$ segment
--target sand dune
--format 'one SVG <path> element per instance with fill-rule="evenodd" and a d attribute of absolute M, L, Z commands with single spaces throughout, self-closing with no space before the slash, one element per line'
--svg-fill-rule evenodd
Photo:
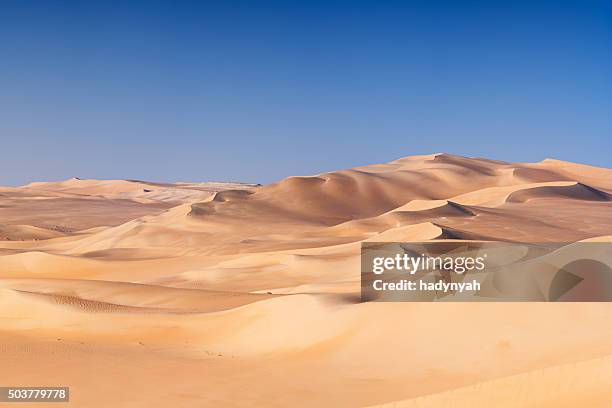
<path fill-rule="evenodd" d="M 123 180 L 82 180 L 75 178 L 59 182 L 43 182 L 31 183 L 22 187 L 0 187 L 0 239 L 21 240 L 46 239 L 99 227 L 115 226 L 146 215 L 158 214 L 179 204 L 205 200 L 217 192 L 229 189 L 253 189 L 257 185 L 234 183 L 184 183 L 168 184 Z M 35 232 L 31 227 L 42 229 Z M 55 234 L 46 231 L 57 231 Z"/>
<path fill-rule="evenodd" d="M 572 184 L 553 186 L 543 186 L 512 192 L 507 198 L 507 202 L 517 202 L 521 203 L 532 199 L 541 198 L 565 198 L 577 200 L 598 201 L 608 201 L 612 200 L 612 195 L 605 192 L 581 183 L 570 183 Z"/>
<path fill-rule="evenodd" d="M 60 304 L 73 305 L 82 308 L 87 311 L 96 311 L 107 312 L 118 311 L 190 313 L 199 312 L 209 312 L 227 309 L 272 297 L 270 295 L 233 292 L 209 291 L 176 288 L 154 285 L 137 284 L 133 283 L 91 280 L 37 279 L 3 279 L 0 283 L 0 287 L 24 294 L 42 296 L 41 299 Z"/>
<path fill-rule="evenodd" d="M 37 240 L 55 238 L 66 235 L 62 231 L 37 227 L 29 225 L 12 225 L 0 224 L 0 240 L 17 241 Z"/>
<path fill-rule="evenodd" d="M 101 180 L 72 178 L 68 180 L 57 182 L 34 182 L 22 187 L 26 190 L 45 191 L 90 196 L 99 196 L 111 199 L 129 199 L 144 202 L 153 202 L 158 201 L 176 203 L 200 201 L 218 192 L 230 189 L 249 189 L 257 187 L 257 185 L 245 183 L 225 183 L 215 182 L 193 183 L 156 183 L 134 180 Z"/>
<path fill-rule="evenodd" d="M 565 198 L 575 200 L 598 201 L 609 201 L 612 196 L 604 191 L 578 182 L 545 182 L 499 187 L 492 187 L 483 189 L 460 195 L 453 198 L 459 203 L 466 205 L 499 206 L 506 203 L 519 202 L 525 202 L 532 199 L 545 198 Z"/>
<path fill-rule="evenodd" d="M 292 177 L 264 186 L 235 183 L 157 183 L 127 180 L 71 180 L 0 189 L 0 364 L 16 368 L 0 371 L 1 384 L 44 384 L 50 379 L 71 386 L 75 406 L 344 406 L 469 407 L 516 406 L 528 407 L 589 405 L 603 407 L 612 397 L 609 379 L 612 331 L 605 323 L 612 309 L 608 303 L 579 304 L 359 303 L 361 243 L 366 242 L 444 240 L 496 240 L 568 243 L 562 254 L 571 259 L 573 242 L 581 240 L 609 241 L 612 234 L 612 170 L 548 159 L 538 163 L 514 163 L 438 154 L 407 157 L 387 163 L 302 177 Z"/>
<path fill-rule="evenodd" d="M 578 363 L 568 364 L 534 371 L 497 380 L 480 383 L 472 386 L 424 397 L 378 405 L 375 407 L 384 408 L 437 408 L 452 407 L 457 408 L 481 406 L 536 408 L 549 407 L 557 408 L 583 406 L 604 408 L 609 406 L 609 395 L 610 379 L 612 375 L 612 356 L 608 356 Z"/>

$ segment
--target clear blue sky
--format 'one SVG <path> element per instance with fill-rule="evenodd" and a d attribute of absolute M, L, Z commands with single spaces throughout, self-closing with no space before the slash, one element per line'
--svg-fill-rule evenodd
<path fill-rule="evenodd" d="M 7 185 L 75 176 L 86 178 L 131 178 L 163 181 L 222 180 L 269 182 L 291 175 L 307 174 L 391 160 L 406 155 L 443 152 L 516 161 L 536 161 L 550 157 L 610 167 L 612 162 L 612 2 L 464 1 L 305 1 L 301 2 L 215 1 L 12 1 L 3 1 L 0 10 L 0 184 Z"/>

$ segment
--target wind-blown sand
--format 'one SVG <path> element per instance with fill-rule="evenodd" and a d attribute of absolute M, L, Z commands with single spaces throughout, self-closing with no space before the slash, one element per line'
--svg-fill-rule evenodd
<path fill-rule="evenodd" d="M 361 242 L 466 239 L 539 242 L 612 241 L 612 170 L 548 159 L 538 163 L 511 163 L 439 154 L 409 157 L 388 163 L 304 177 L 291 177 L 266 186 L 213 183 L 168 184 L 119 180 L 78 180 L 0 188 L 0 385 L 41 386 L 70 386 L 73 405 L 90 407 L 297 406 L 500 407 L 608 407 L 612 397 L 612 304 L 601 303 L 359 303 Z"/>

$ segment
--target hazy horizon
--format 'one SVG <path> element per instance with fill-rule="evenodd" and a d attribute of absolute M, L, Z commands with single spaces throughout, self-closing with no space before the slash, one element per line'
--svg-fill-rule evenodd
<path fill-rule="evenodd" d="M 437 152 L 433 153 L 418 153 L 402 156 L 379 162 L 359 163 L 349 167 L 343 167 L 326 169 L 316 172 L 305 174 L 288 174 L 276 179 L 264 183 L 256 180 L 242 180 L 220 179 L 199 179 L 197 178 L 191 179 L 162 180 L 142 178 L 131 178 L 127 177 L 119 178 L 115 178 L 115 180 L 122 180 L 138 182 L 177 183 L 185 182 L 186 183 L 209 182 L 239 183 L 252 184 L 268 184 L 277 182 L 289 177 L 296 176 L 311 176 L 323 173 L 330 172 L 352 168 L 385 163 L 411 156 L 417 156 L 437 154 L 444 154 L 455 155 L 454 153 L 446 152 Z M 46 182 L 63 181 L 75 178 L 83 180 L 91 179 L 92 180 L 114 180 L 110 178 L 98 177 L 90 177 L 79 175 L 74 175 L 59 179 L 44 179 L 32 180 L 25 183 L 17 184 L 4 184 L 10 187 L 27 185 L 34 182 Z M 510 163 L 536 163 L 548 159 L 566 161 L 596 167 L 600 167 L 605 168 L 605 166 L 599 166 L 588 163 L 581 163 L 569 160 L 565 160 L 553 157 L 545 157 L 540 160 L 531 162 L 521 161 L 513 161 Z M 495 159 L 490 157 L 476 156 L 470 156 L 456 155 L 476 159 L 487 159 L 491 160 L 508 161 L 501 159 Z"/>
<path fill-rule="evenodd" d="M 22 185 L 33 181 L 60 180 L 72 177 L 164 181 L 229 181 L 267 183 L 289 176 L 312 174 L 393 160 L 404 156 L 439 152 L 517 162 L 537 162 L 546 157 L 611 168 L 612 100 L 612 7 L 604 2 L 578 2 L 494 5 L 489 3 L 423 2 L 398 3 L 362 2 L 305 2 L 289 5 L 278 1 L 254 4 L 81 2 L 46 3 L 23 1 L 4 5 L 0 20 L 0 87 L 0 133 L 3 154 L 0 163 L 0 185 Z"/>

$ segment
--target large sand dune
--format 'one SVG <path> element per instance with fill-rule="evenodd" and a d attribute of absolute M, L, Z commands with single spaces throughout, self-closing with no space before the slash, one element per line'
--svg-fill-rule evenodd
<path fill-rule="evenodd" d="M 292 177 L 264 186 L 229 183 L 189 183 L 169 184 L 119 180 L 71 180 L 0 189 L 0 365 L 0 385 L 69 385 L 75 406 L 87 407 L 302 406 L 488 407 L 607 406 L 612 399 L 612 327 L 608 323 L 612 309 L 608 303 L 359 303 L 361 242 L 455 239 L 543 242 L 609 241 L 612 234 L 612 170 L 548 159 L 538 163 L 511 163 L 438 154 L 408 157 L 393 162 L 304 177 Z"/>

